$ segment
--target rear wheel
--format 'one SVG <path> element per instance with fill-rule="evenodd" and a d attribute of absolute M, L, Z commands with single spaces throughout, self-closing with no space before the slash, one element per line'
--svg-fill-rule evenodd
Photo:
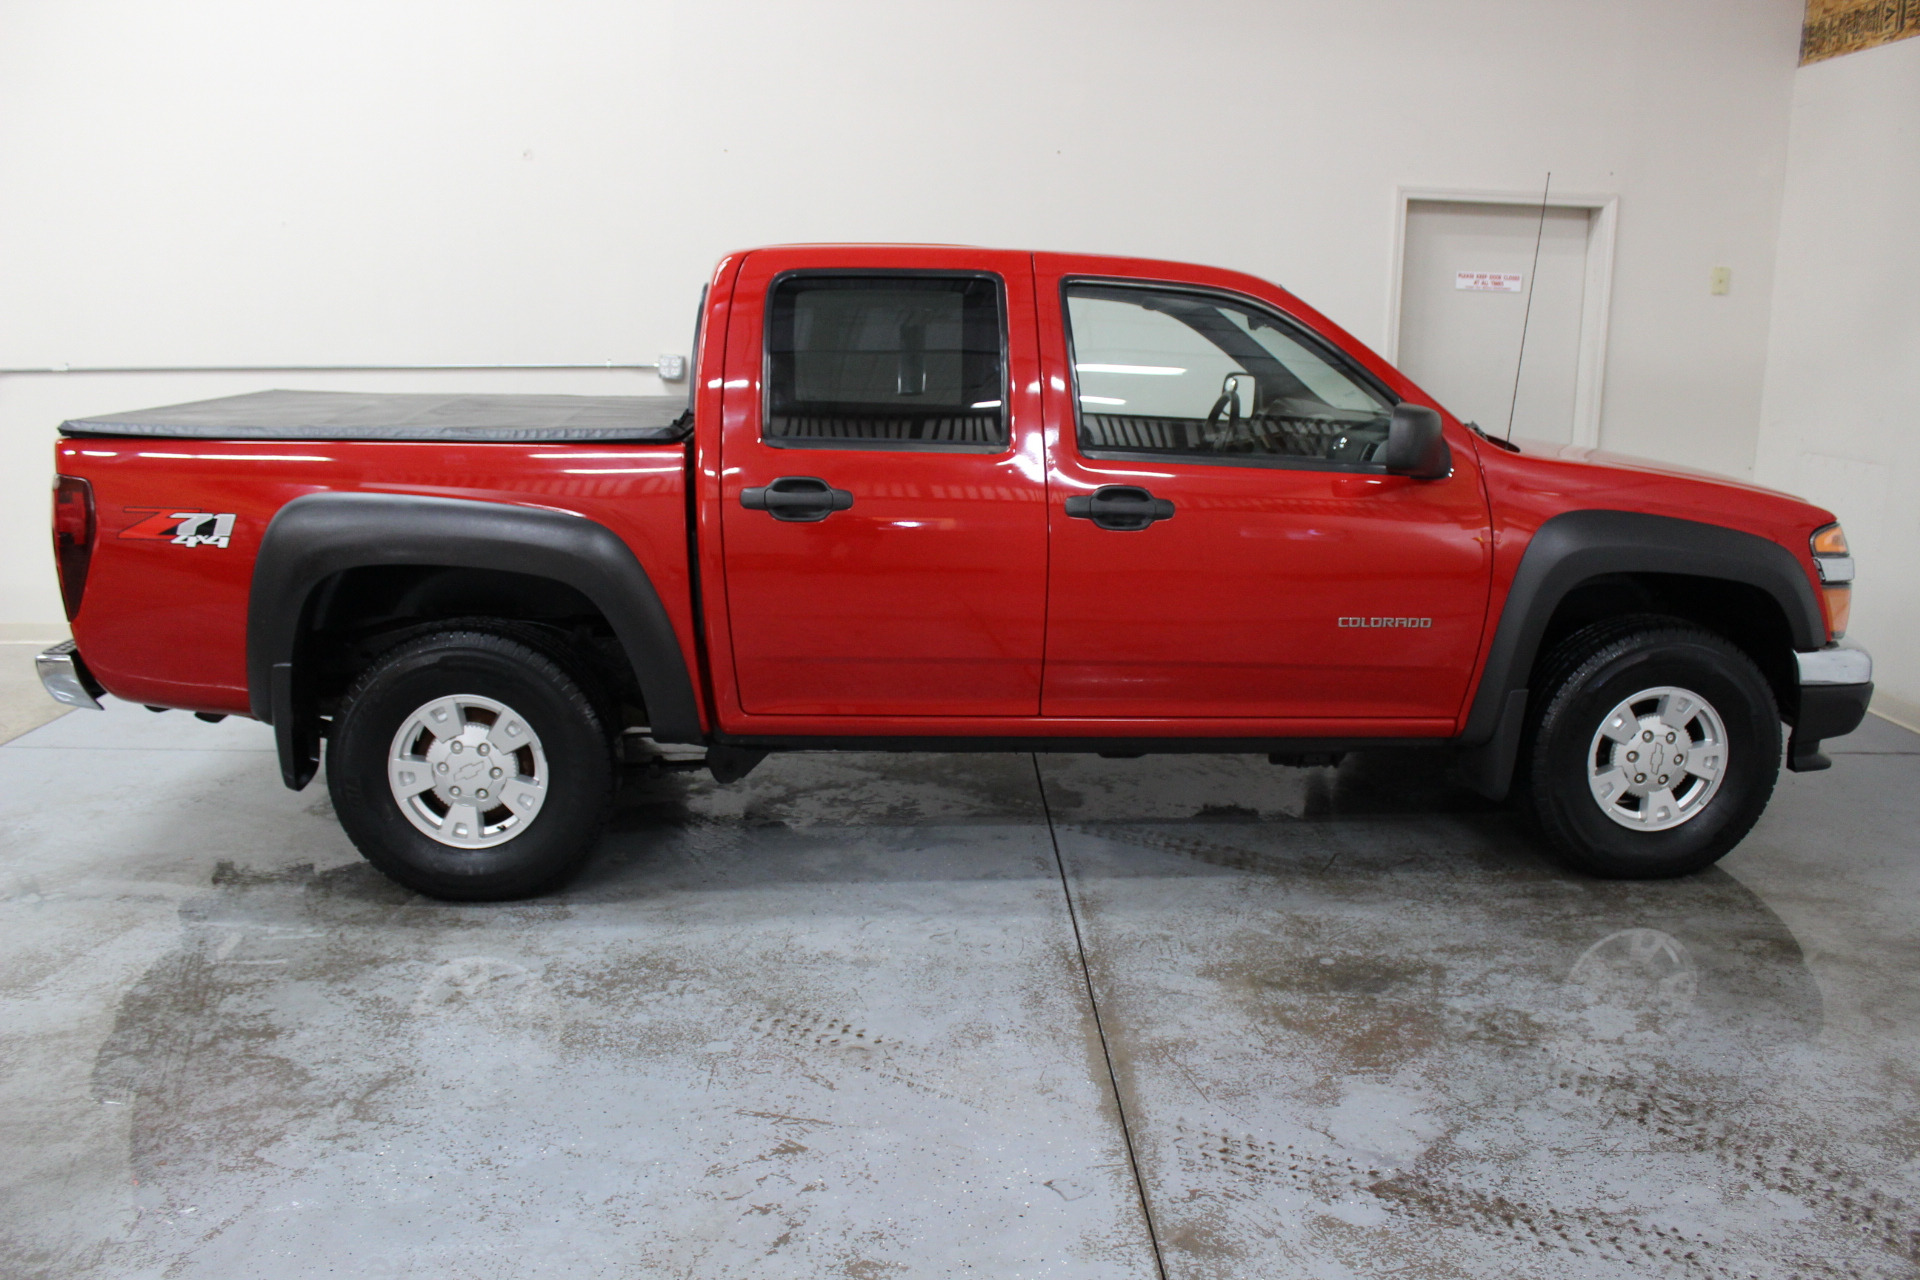
<path fill-rule="evenodd" d="M 1687 874 L 1711 865 L 1743 839 L 1763 811 L 1777 779 L 1781 749 L 1779 715 L 1769 684 L 1749 657 L 1725 639 L 1675 619 L 1643 615 L 1588 627 L 1559 645 L 1541 667 L 1541 708 L 1521 760 L 1531 812 L 1558 858 L 1576 869 L 1608 878 L 1661 878 Z"/>
<path fill-rule="evenodd" d="M 594 700 L 560 658 L 518 638 L 483 631 L 455 630 L 421 636 L 385 654 L 364 672 L 347 695 L 327 754 L 328 780 L 336 812 L 349 837 L 374 866 L 404 886 L 452 901 L 526 897 L 553 886 L 577 870 L 595 843 L 609 812 L 614 773 L 608 734 Z"/>

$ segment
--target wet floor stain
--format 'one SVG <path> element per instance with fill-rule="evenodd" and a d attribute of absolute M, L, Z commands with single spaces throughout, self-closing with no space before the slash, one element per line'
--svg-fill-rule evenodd
<path fill-rule="evenodd" d="M 1761 900 L 1723 870 L 1663 884 L 1602 883 L 1566 877 L 1545 864 L 1509 815 L 1464 804 L 1452 812 L 1369 805 L 1351 788 L 1326 812 L 1278 809 L 1231 827 L 1152 820 L 1138 801 L 1062 827 L 1107 1026 L 1112 1030 L 1172 1275 L 1253 1276 L 1278 1274 L 1785 1277 L 1890 1277 L 1920 1274 L 1919 1148 L 1899 1121 L 1914 1099 L 1905 1082 L 1891 1089 L 1876 1055 L 1823 1041 L 1823 1001 L 1797 939 Z"/>
<path fill-rule="evenodd" d="M 696 779 L 646 780 L 593 870 L 568 892 L 534 903 L 457 907 L 402 892 L 362 865 L 261 867 L 225 858 L 181 909 L 181 942 L 125 995 L 92 1073 L 96 1100 L 128 1110 L 135 1224 L 107 1253 L 104 1271 L 231 1275 L 265 1255 L 296 1275 L 314 1258 L 364 1274 L 560 1275 L 911 1274 L 933 1253 L 999 1274 L 1141 1275 L 1141 1230 L 1123 1151 L 1086 1059 L 1084 1020 L 1046 828 L 990 804 L 996 773 L 956 784 L 953 769 L 873 803 L 886 780 L 833 762 L 818 791 L 775 773 L 733 813 Z M 967 808 L 972 825 L 941 828 L 925 815 Z"/>

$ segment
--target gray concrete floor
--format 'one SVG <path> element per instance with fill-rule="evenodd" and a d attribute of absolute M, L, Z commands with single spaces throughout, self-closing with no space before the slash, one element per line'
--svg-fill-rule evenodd
<path fill-rule="evenodd" d="M 1567 876 L 1543 863 L 1509 815 L 1449 789 L 1421 756 L 1354 756 L 1339 770 L 1293 771 L 1239 758 L 789 755 L 729 789 L 689 774 L 633 782 L 603 850 L 578 884 L 542 902 L 454 907 L 402 893 L 363 865 L 333 823 L 324 789 L 282 790 L 262 726 L 115 707 L 61 717 L 0 749 L 0 1272 L 7 1276 L 846 1277 L 1348 1277 L 1895 1277 L 1920 1271 L 1920 736 L 1873 720 L 1822 775 L 1786 776 L 1764 823 L 1721 867 L 1683 882 L 1611 885 Z"/>

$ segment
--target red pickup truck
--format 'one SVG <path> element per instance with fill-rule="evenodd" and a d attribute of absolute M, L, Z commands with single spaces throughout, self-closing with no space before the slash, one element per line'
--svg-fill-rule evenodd
<path fill-rule="evenodd" d="M 772 750 L 1264 752 L 1277 764 L 1325 764 L 1366 746 L 1451 749 L 1463 781 L 1495 800 L 1519 790 L 1548 846 L 1574 867 L 1606 877 L 1678 876 L 1713 862 L 1749 832 L 1776 785 L 1785 722 L 1789 769 L 1826 768 L 1820 741 L 1856 728 L 1871 696 L 1871 658 L 1843 644 L 1854 565 L 1830 512 L 1748 484 L 1580 449 L 1507 443 L 1459 421 L 1351 336 L 1280 288 L 1232 271 L 1154 261 L 945 247 L 844 245 L 763 248 L 724 258 L 701 300 L 689 399 L 272 392 L 66 422 L 58 448 L 54 526 L 58 571 L 75 638 L 40 659 L 52 695 L 88 707 L 104 692 L 141 704 L 270 722 L 287 786 L 305 787 L 325 757 L 335 811 L 358 848 L 393 879 L 441 898 L 486 899 L 538 893 L 581 865 L 607 818 L 618 762 L 651 741 L 734 781 Z"/>

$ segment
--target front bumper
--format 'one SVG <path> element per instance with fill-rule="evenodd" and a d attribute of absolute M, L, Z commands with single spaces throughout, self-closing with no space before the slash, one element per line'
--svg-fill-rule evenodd
<path fill-rule="evenodd" d="M 82 662 L 74 641 L 68 639 L 36 655 L 36 668 L 45 689 L 54 700 L 67 705 L 92 709 L 102 709 L 98 699 L 104 691 Z"/>
<path fill-rule="evenodd" d="M 1841 642 L 1816 651 L 1796 654 L 1800 689 L 1799 708 L 1789 746 L 1787 767 L 1795 772 L 1816 771 L 1830 767 L 1832 761 L 1819 750 L 1823 740 L 1843 736 L 1855 730 L 1864 718 L 1873 692 L 1871 656 L 1864 650 Z"/>

